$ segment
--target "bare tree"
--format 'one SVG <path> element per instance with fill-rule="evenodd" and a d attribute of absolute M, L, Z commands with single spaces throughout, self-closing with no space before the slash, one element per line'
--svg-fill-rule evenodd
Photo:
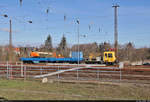
<path fill-rule="evenodd" d="M 95 53 L 100 53 L 99 50 L 98 44 L 95 42 L 94 43 L 84 44 L 80 44 L 79 47 L 80 47 L 80 51 L 82 51 L 84 55 L 85 58 L 88 58 L 90 54 L 90 53 L 97 54 Z M 71 49 L 73 51 L 77 51 L 77 46 L 79 45 L 73 45 Z"/>
<path fill-rule="evenodd" d="M 142 61 L 142 64 L 147 58 L 148 60 L 149 53 L 148 48 L 138 48 L 140 49 L 136 49 L 136 56 L 135 56 L 138 61 Z"/>

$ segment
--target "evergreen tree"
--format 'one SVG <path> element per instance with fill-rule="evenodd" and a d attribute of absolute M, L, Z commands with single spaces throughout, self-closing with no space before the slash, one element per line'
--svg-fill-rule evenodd
<path fill-rule="evenodd" d="M 59 45 L 59 49 L 62 50 L 66 50 L 67 46 L 66 39 L 67 38 L 63 35 L 62 39 Z"/>
<path fill-rule="evenodd" d="M 52 44 L 51 36 L 49 34 L 47 38 L 45 41 L 45 46 L 44 46 L 46 51 L 52 51 L 52 47 L 53 49 Z"/>
<path fill-rule="evenodd" d="M 66 57 L 67 56 L 68 56 L 69 51 L 68 53 L 67 49 L 68 51 L 67 46 L 66 38 L 63 34 L 63 36 L 59 45 L 57 49 L 57 51 L 61 54 Z"/>

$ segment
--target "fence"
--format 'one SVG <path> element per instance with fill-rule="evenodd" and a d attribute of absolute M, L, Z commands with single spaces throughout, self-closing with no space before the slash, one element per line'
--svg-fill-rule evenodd
<path fill-rule="evenodd" d="M 56 74 L 54 74 L 50 76 L 45 76 L 51 79 L 59 79 L 76 80 L 118 80 L 126 79 L 128 80 L 130 79 L 135 80 L 139 79 L 140 80 L 150 80 L 150 70 L 148 71 L 142 71 L 140 72 L 136 70 L 135 71 L 131 70 L 123 69 L 117 67 L 97 66 L 92 66 L 80 65 L 78 70 L 74 68 L 78 68 L 77 65 L 67 65 L 63 64 L 59 65 L 56 64 L 44 66 L 45 65 L 25 65 L 21 63 L 9 64 L 8 62 L 6 63 L 0 64 L 0 75 L 1 79 L 2 77 L 10 79 L 21 78 L 27 79 L 32 78 L 32 79 L 36 77 L 35 76 L 43 75 L 51 73 L 55 73 Z M 74 70 L 69 70 L 69 69 L 73 69 Z M 56 73 L 57 72 L 61 72 L 60 73 Z"/>
<path fill-rule="evenodd" d="M 118 79 L 121 78 L 119 72 L 120 74 L 120 70 L 118 68 L 114 67 L 107 67 L 107 69 L 106 71 L 106 67 L 89 67 L 83 66 L 81 65 L 82 68 L 80 69 L 67 71 L 65 70 L 72 69 L 73 69 L 77 67 L 77 65 L 51 65 L 47 66 L 39 65 L 25 65 L 22 63 L 9 64 L 8 62 L 6 63 L 0 64 L 0 77 L 9 78 L 7 79 L 21 78 L 25 78 L 23 79 L 30 78 L 34 78 L 34 76 L 48 74 L 48 73 L 52 73 L 60 71 L 65 71 L 61 73 L 59 73 L 51 76 L 47 76 L 53 79 L 60 79 L 83 80 L 99 80 L 103 78 L 110 78 L 113 74 L 111 73 L 116 73 L 113 75 L 117 76 Z"/>

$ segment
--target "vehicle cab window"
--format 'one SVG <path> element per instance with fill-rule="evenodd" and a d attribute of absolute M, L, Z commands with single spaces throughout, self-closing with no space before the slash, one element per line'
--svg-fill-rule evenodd
<path fill-rule="evenodd" d="M 105 53 L 105 58 L 107 58 L 107 53 Z"/>
<path fill-rule="evenodd" d="M 108 57 L 111 58 L 112 58 L 112 54 L 110 53 L 108 53 Z"/>

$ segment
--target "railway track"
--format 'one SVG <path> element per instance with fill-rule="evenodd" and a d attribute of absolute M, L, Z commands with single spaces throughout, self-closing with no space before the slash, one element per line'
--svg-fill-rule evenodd
<path fill-rule="evenodd" d="M 123 80 L 145 80 L 149 81 L 150 79 L 150 67 L 149 65 L 143 66 L 125 66 L 120 72 L 120 70 L 117 65 L 113 66 L 106 66 L 92 65 L 88 65 L 89 68 L 85 67 L 88 66 L 85 64 L 79 65 L 86 68 L 78 70 L 79 78 L 84 79 L 90 80 L 90 79 L 94 80 L 101 79 L 105 79 L 109 78 L 110 79 L 119 80 L 121 76 L 122 81 Z M 49 73 L 55 72 L 59 70 L 65 70 L 70 68 L 77 67 L 77 65 L 63 64 L 62 66 L 61 64 L 57 65 L 58 64 L 52 65 L 54 64 L 48 65 L 31 65 L 27 64 L 22 66 L 24 67 L 21 67 L 21 64 L 13 65 L 11 65 L 10 70 L 6 64 L 0 64 L 0 75 L 6 76 L 8 73 L 12 75 L 14 79 L 15 78 L 22 78 L 26 77 L 31 78 L 36 75 L 48 74 Z M 77 71 L 68 71 L 70 72 L 66 72 L 59 74 L 59 78 L 69 78 L 74 77 L 75 79 L 77 75 Z M 58 78 L 58 75 L 56 75 L 52 77 Z M 24 76 L 21 76 L 21 72 L 22 74 Z M 24 69 L 21 69 L 22 68 Z"/>

